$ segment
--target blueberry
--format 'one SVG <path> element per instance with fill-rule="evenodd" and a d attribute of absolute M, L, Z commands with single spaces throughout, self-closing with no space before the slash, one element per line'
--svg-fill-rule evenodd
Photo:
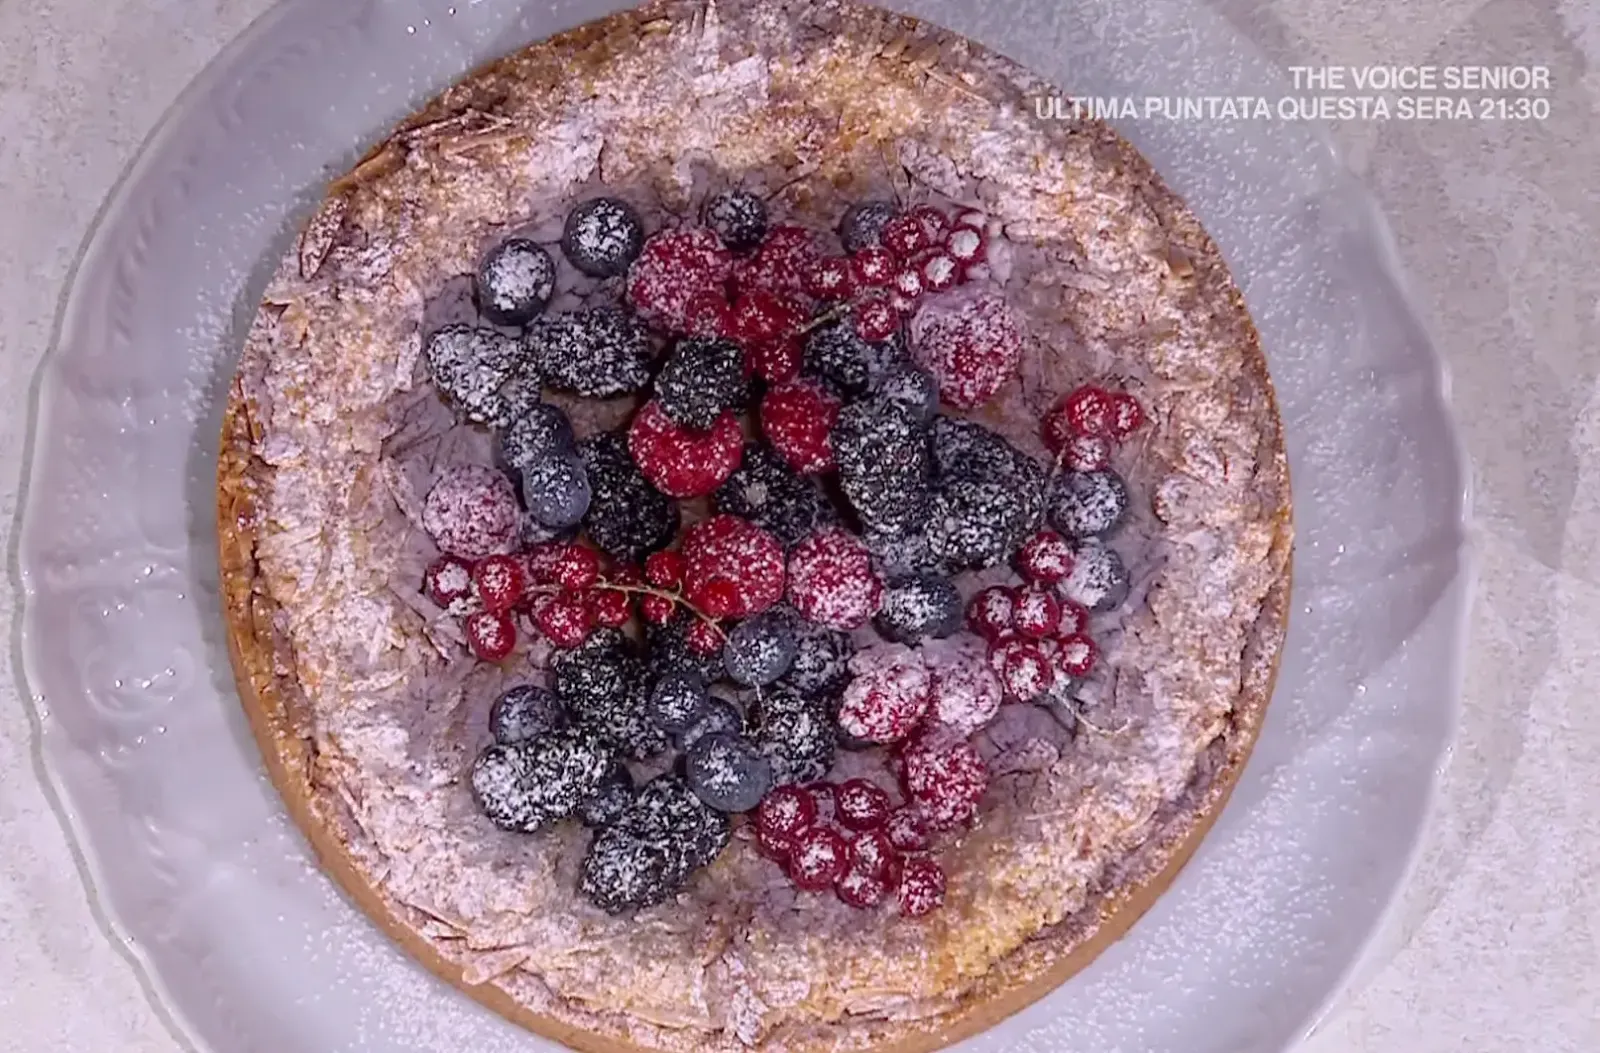
<path fill-rule="evenodd" d="M 632 206 L 617 198 L 601 197 L 582 202 L 567 215 L 561 242 L 563 253 L 578 270 L 593 277 L 606 278 L 623 274 L 639 254 L 644 243 L 644 228 L 638 213 Z"/>
<path fill-rule="evenodd" d="M 747 397 L 748 383 L 744 368 L 744 356 L 738 345 L 726 340 L 711 338 L 691 338 L 680 341 L 655 378 L 654 388 L 657 401 L 664 413 L 676 423 L 698 430 L 709 429 L 724 411 L 741 406 Z"/>
<path fill-rule="evenodd" d="M 616 765 L 616 754 L 599 736 L 581 729 L 559 729 L 535 740 L 511 745 L 496 744 L 485 749 L 474 764 L 471 775 L 473 793 L 484 813 L 497 827 L 527 833 L 572 814 L 583 801 L 594 795 Z"/>
<path fill-rule="evenodd" d="M 564 530 L 575 526 L 581 522 L 590 505 L 592 494 L 586 471 L 580 458 L 574 453 L 552 456 L 521 466 L 523 501 L 529 513 L 541 526 L 554 530 Z"/>
<path fill-rule="evenodd" d="M 652 691 L 650 704 L 652 716 L 658 726 L 670 733 L 679 734 L 688 730 L 705 715 L 711 700 L 703 680 L 693 672 L 677 671 L 667 673 L 658 679 Z"/>
<path fill-rule="evenodd" d="M 791 667 L 797 652 L 796 634 L 788 619 L 776 612 L 768 611 L 743 620 L 729 632 L 723 648 L 723 661 L 729 678 L 744 687 L 760 687 L 772 683 L 784 675 Z"/>
<path fill-rule="evenodd" d="M 768 228 L 768 213 L 764 200 L 750 191 L 734 190 L 719 194 L 710 200 L 704 211 L 705 224 L 718 234 L 724 245 L 736 253 L 754 248 L 765 238 Z"/>
<path fill-rule="evenodd" d="M 496 742 L 504 746 L 536 739 L 567 724 L 567 712 L 556 695 L 541 687 L 525 684 L 512 687 L 499 696 L 491 708 L 489 716 L 490 732 Z"/>
<path fill-rule="evenodd" d="M 875 625 L 886 638 L 900 643 L 913 644 L 925 638 L 941 638 L 949 636 L 960 628 L 964 614 L 964 605 L 959 591 L 951 579 L 939 575 L 923 574 L 894 582 L 885 590 L 882 605 L 875 619 Z"/>
<path fill-rule="evenodd" d="M 697 721 L 678 736 L 678 747 L 686 752 L 704 735 L 715 733 L 725 733 L 742 734 L 745 729 L 745 720 L 737 708 L 724 699 L 712 698 Z"/>
<path fill-rule="evenodd" d="M 851 254 L 867 247 L 876 246 L 881 243 L 881 233 L 885 224 L 899 214 L 899 209 L 892 202 L 881 200 L 869 200 L 852 205 L 841 219 L 838 232 L 845 250 Z"/>
<path fill-rule="evenodd" d="M 479 310 L 489 321 L 499 325 L 518 327 L 526 325 L 542 312 L 548 304 L 554 289 L 556 274 L 555 264 L 546 250 L 532 240 L 513 237 L 495 247 L 484 259 L 478 271 L 476 287 Z"/>
<path fill-rule="evenodd" d="M 1094 613 L 1107 613 L 1121 607 L 1129 595 L 1131 584 L 1129 572 L 1116 550 L 1096 539 L 1087 539 L 1073 546 L 1074 559 L 1073 570 L 1058 584 L 1058 590 L 1064 597 L 1082 605 Z"/>
<path fill-rule="evenodd" d="M 848 664 L 856 649 L 848 634 L 806 622 L 799 622 L 796 633 L 796 654 L 788 672 L 780 681 L 779 687 L 800 696 L 817 699 L 830 699 L 842 691 L 850 679 Z"/>
<path fill-rule="evenodd" d="M 549 456 L 572 453 L 577 447 L 571 422 L 565 412 L 553 404 L 540 402 L 529 407 L 498 437 L 498 451 L 500 463 L 515 472 L 520 472 L 523 465 L 542 460 Z"/>
<path fill-rule="evenodd" d="M 757 805 L 773 785 L 772 762 L 744 738 L 724 732 L 702 735 L 688 752 L 685 768 L 687 782 L 704 803 L 721 811 L 735 813 L 748 811 Z"/>
<path fill-rule="evenodd" d="M 653 351 L 644 326 L 633 316 L 614 306 L 585 308 L 567 313 L 541 317 L 529 326 L 522 342 L 533 367 L 550 386 L 598 400 L 641 391 L 649 382 Z"/>
<path fill-rule="evenodd" d="M 578 805 L 575 814 L 584 825 L 593 828 L 605 827 L 616 820 L 632 803 L 636 792 L 632 776 L 625 765 L 618 763 L 594 793 Z"/>
<path fill-rule="evenodd" d="M 1074 538 L 1104 537 L 1113 533 L 1125 520 L 1130 504 L 1129 490 L 1119 475 L 1108 469 L 1087 472 L 1066 472 L 1055 481 L 1049 496 L 1049 517 L 1052 524 L 1065 535 Z"/>

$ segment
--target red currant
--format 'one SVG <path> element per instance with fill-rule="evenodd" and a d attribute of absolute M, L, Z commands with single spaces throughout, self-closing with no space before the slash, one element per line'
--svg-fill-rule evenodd
<path fill-rule="evenodd" d="M 907 259 L 930 244 L 927 232 L 920 221 L 907 212 L 890 220 L 882 228 L 880 239 L 883 247 L 902 259 Z"/>
<path fill-rule="evenodd" d="M 423 590 L 430 600 L 439 606 L 447 608 L 456 602 L 469 596 L 473 587 L 473 579 L 471 567 L 464 560 L 448 555 L 435 560 L 426 570 L 423 579 Z"/>
<path fill-rule="evenodd" d="M 677 607 L 676 602 L 664 596 L 653 594 L 646 594 L 640 598 L 640 611 L 642 616 L 647 622 L 657 625 L 663 625 L 670 621 Z"/>
<path fill-rule="evenodd" d="M 1014 617 L 1015 628 L 1023 636 L 1037 640 L 1051 636 L 1057 631 L 1061 616 L 1061 606 L 1053 592 L 1045 589 L 1028 589 L 1020 592 L 1015 606 Z"/>
<path fill-rule="evenodd" d="M 900 266 L 893 252 L 885 248 L 871 246 L 860 250 L 851 257 L 851 274 L 855 284 L 864 287 L 883 287 L 891 284 Z"/>
<path fill-rule="evenodd" d="M 893 808 L 888 793 L 867 779 L 850 779 L 839 786 L 836 792 L 836 814 L 840 823 L 851 830 L 872 830 L 882 825 Z"/>
<path fill-rule="evenodd" d="M 1019 701 L 1032 701 L 1044 695 L 1055 685 L 1055 670 L 1040 649 L 1031 643 L 1015 641 L 1005 645 L 1001 677 L 1003 687 L 1009 696 Z"/>
<path fill-rule="evenodd" d="M 817 819 L 817 805 L 811 794 L 795 785 L 786 785 L 772 789 L 756 808 L 755 825 L 763 846 L 781 858 L 786 858 L 801 834 L 814 825 Z"/>
<path fill-rule="evenodd" d="M 993 642 L 1003 633 L 1012 629 L 1016 596 L 1013 589 L 996 585 L 980 591 L 968 602 L 966 617 L 968 624 L 976 633 Z"/>
<path fill-rule="evenodd" d="M 1110 396 L 1109 427 L 1111 436 L 1120 441 L 1126 438 L 1141 427 L 1145 420 L 1145 413 L 1140 403 L 1133 396 L 1126 393 L 1116 393 Z"/>
<path fill-rule="evenodd" d="M 548 585 L 557 583 L 557 574 L 563 557 L 569 546 L 565 543 L 557 541 L 538 543 L 528 549 L 523 558 L 527 585 Z"/>
<path fill-rule="evenodd" d="M 1106 435 L 1110 430 L 1112 405 L 1111 396 L 1102 389 L 1091 385 L 1083 385 L 1066 395 L 1047 418 L 1046 443 L 1053 442 L 1052 449 L 1059 450 L 1073 436 Z M 1060 420 L 1051 427 L 1050 420 L 1059 415 Z"/>
<path fill-rule="evenodd" d="M 662 550 L 651 554 L 646 560 L 644 566 L 645 580 L 655 587 L 663 589 L 675 589 L 681 584 L 685 566 L 685 561 L 681 553 L 674 550 Z"/>
<path fill-rule="evenodd" d="M 849 868 L 880 878 L 887 876 L 898 854 L 887 834 L 881 830 L 872 830 L 857 834 L 850 843 L 848 862 Z"/>
<path fill-rule="evenodd" d="M 918 857 L 907 860 L 902 869 L 898 891 L 898 898 L 901 912 L 904 916 L 913 918 L 925 916 L 942 904 L 946 889 L 946 880 L 944 872 L 937 862 L 927 857 Z"/>
<path fill-rule="evenodd" d="M 964 269 L 975 267 L 987 261 L 988 242 L 986 234 L 979 227 L 962 224 L 953 228 L 945 238 L 945 251 Z"/>
<path fill-rule="evenodd" d="M 1081 472 L 1097 471 L 1105 468 L 1110 464 L 1111 450 L 1111 441 L 1103 436 L 1091 435 L 1078 435 L 1069 439 L 1062 454 L 1063 464 L 1072 471 Z"/>
<path fill-rule="evenodd" d="M 949 217 L 937 207 L 930 204 L 923 204 L 912 208 L 904 215 L 915 220 L 922 228 L 925 244 L 932 245 L 940 243 L 947 233 L 950 227 Z"/>
<path fill-rule="evenodd" d="M 1074 561 L 1071 546 L 1063 536 L 1053 530 L 1041 530 L 1030 538 L 1022 547 L 1018 554 L 1017 563 L 1019 573 L 1031 582 L 1047 585 L 1060 581 L 1071 573 Z"/>
<path fill-rule="evenodd" d="M 912 807 L 903 807 L 891 813 L 886 820 L 882 830 L 892 847 L 901 853 L 925 851 L 929 846 L 929 839 L 925 824 Z"/>
<path fill-rule="evenodd" d="M 852 869 L 847 870 L 836 882 L 836 892 L 840 900 L 849 906 L 859 909 L 867 909 L 876 906 L 886 898 L 888 893 L 888 886 L 884 879 Z"/>
<path fill-rule="evenodd" d="M 840 834 L 824 827 L 810 827 L 796 838 L 789 856 L 788 868 L 791 879 L 798 888 L 808 891 L 819 891 L 829 888 L 844 873 L 847 863 L 848 846 Z"/>
<path fill-rule="evenodd" d="M 470 650 L 479 659 L 488 662 L 498 662 L 506 658 L 513 650 L 516 639 L 515 625 L 509 613 L 505 612 L 480 611 L 468 616 L 464 623 L 464 630 Z"/>
<path fill-rule="evenodd" d="M 1097 647 L 1087 635 L 1075 634 L 1060 638 L 1057 643 L 1056 664 L 1062 673 L 1069 677 L 1080 678 L 1088 676 L 1094 667 L 1098 654 Z"/>
<path fill-rule="evenodd" d="M 880 296 L 863 299 L 857 302 L 852 312 L 852 320 L 857 333 L 864 341 L 879 342 L 890 339 L 900 326 L 901 315 L 889 297 Z"/>
<path fill-rule="evenodd" d="M 509 610 L 522 600 L 525 588 L 525 574 L 522 561 L 515 557 L 507 555 L 497 555 L 484 558 L 475 565 L 472 572 L 473 585 L 480 601 L 486 610 L 498 612 Z"/>
<path fill-rule="evenodd" d="M 627 623 L 633 613 L 628 594 L 615 589 L 600 587 L 589 590 L 587 597 L 591 618 L 598 625 L 617 629 Z"/>
<path fill-rule="evenodd" d="M 719 653 L 723 646 L 723 636 L 714 624 L 698 619 L 685 633 L 685 640 L 688 646 L 697 653 L 708 656 Z"/>
<path fill-rule="evenodd" d="M 925 289 L 930 292 L 942 292 L 953 288 L 958 282 L 960 275 L 960 267 L 947 253 L 935 252 L 923 258 L 920 265 L 920 274 Z"/>
<path fill-rule="evenodd" d="M 804 286 L 807 293 L 818 300 L 827 301 L 838 301 L 847 300 L 853 292 L 854 280 L 850 258 L 841 256 L 830 256 L 819 259 L 804 275 Z"/>
<path fill-rule="evenodd" d="M 1058 638 L 1062 638 L 1087 632 L 1089 617 L 1088 609 L 1076 602 L 1064 599 L 1061 603 L 1061 617 L 1056 631 Z"/>
<path fill-rule="evenodd" d="M 555 579 L 563 588 L 576 591 L 588 588 L 598 580 L 600 571 L 600 560 L 598 552 L 580 545 L 572 544 L 566 546 L 555 566 Z"/>
<path fill-rule="evenodd" d="M 587 637 L 593 625 L 591 612 L 582 595 L 575 592 L 563 592 L 542 605 L 533 614 L 534 625 L 557 647 L 567 649 L 579 646 Z"/>

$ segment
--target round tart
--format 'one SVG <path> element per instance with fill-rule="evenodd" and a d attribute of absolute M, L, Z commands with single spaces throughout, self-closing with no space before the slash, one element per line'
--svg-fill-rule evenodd
<path fill-rule="evenodd" d="M 473 74 L 422 110 L 334 184 L 269 287 L 245 348 L 223 429 L 218 503 L 225 605 L 240 692 L 276 785 L 325 866 L 361 908 L 439 975 L 526 1027 L 582 1049 L 931 1050 L 989 1025 L 1060 983 L 1130 925 L 1176 874 L 1227 797 L 1259 729 L 1284 635 L 1291 542 L 1288 475 L 1273 394 L 1253 327 L 1213 243 L 1139 156 L 1103 124 L 1034 119 L 1031 99 L 1051 88 L 979 46 L 919 22 L 848 2 L 655 3 L 544 41 Z"/>

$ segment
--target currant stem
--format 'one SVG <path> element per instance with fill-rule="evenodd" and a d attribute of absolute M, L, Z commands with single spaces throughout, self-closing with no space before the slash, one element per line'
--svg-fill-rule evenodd
<path fill-rule="evenodd" d="M 601 581 L 593 587 L 630 594 L 652 595 L 682 606 L 710 626 L 720 640 L 726 644 L 727 635 L 716 620 L 679 595 L 647 585 L 625 585 Z"/>

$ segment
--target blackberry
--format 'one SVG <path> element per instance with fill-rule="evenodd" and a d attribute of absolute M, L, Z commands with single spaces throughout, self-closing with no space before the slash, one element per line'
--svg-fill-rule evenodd
<path fill-rule="evenodd" d="M 643 760 L 661 753 L 668 745 L 665 735 L 650 719 L 648 708 L 648 673 L 625 637 L 615 630 L 597 630 L 578 647 L 561 653 L 553 664 L 553 688 L 576 722 L 606 737 L 631 758 Z"/>
<path fill-rule="evenodd" d="M 939 400 L 937 381 L 929 372 L 907 362 L 891 369 L 877 386 L 876 395 L 905 409 L 915 420 L 930 421 L 936 412 Z"/>
<path fill-rule="evenodd" d="M 677 872 L 670 849 L 658 841 L 643 839 L 621 828 L 620 822 L 614 821 L 596 834 L 581 865 L 579 881 L 579 891 L 599 908 L 615 915 L 656 905 L 664 901 L 680 887 L 685 876 Z"/>
<path fill-rule="evenodd" d="M 657 725 L 669 733 L 677 734 L 688 730 L 706 713 L 710 700 L 704 681 L 694 673 L 679 671 L 667 673 L 657 679 L 651 695 L 651 714 Z"/>
<path fill-rule="evenodd" d="M 531 516 L 541 527 L 556 531 L 566 530 L 579 524 L 587 513 L 592 499 L 592 492 L 583 462 L 575 452 L 549 456 L 520 466 L 523 503 Z"/>
<path fill-rule="evenodd" d="M 1006 560 L 1022 542 L 1030 509 L 1026 496 L 1018 492 L 1007 479 L 972 475 L 960 475 L 942 481 L 930 501 L 927 532 L 931 551 L 952 568 L 982 569 L 998 565 Z"/>
<path fill-rule="evenodd" d="M 1072 571 L 1058 585 L 1058 590 L 1064 597 L 1080 604 L 1096 613 L 1107 613 L 1120 607 L 1127 599 L 1131 586 L 1130 574 L 1117 551 L 1099 540 L 1089 539 L 1074 545 L 1074 562 Z"/>
<path fill-rule="evenodd" d="M 513 380 L 528 380 L 523 376 L 534 368 L 518 339 L 486 328 L 456 324 L 446 326 L 434 332 L 425 343 L 424 357 L 431 380 L 451 405 L 467 420 L 495 427 L 508 425 L 512 406 L 517 401 L 507 397 L 525 390 L 526 384 L 512 385 Z"/>
<path fill-rule="evenodd" d="M 737 253 L 754 248 L 764 240 L 768 230 L 769 218 L 764 200 L 751 192 L 743 190 L 731 190 L 717 195 L 709 201 L 704 210 L 704 221 L 721 239 L 724 245 Z"/>
<path fill-rule="evenodd" d="M 800 621 L 796 634 L 796 654 L 788 672 L 779 682 L 779 688 L 804 697 L 815 699 L 830 699 L 838 695 L 850 681 L 848 663 L 856 650 L 849 634 Z"/>
<path fill-rule="evenodd" d="M 593 828 L 602 828 L 614 822 L 633 802 L 635 791 L 633 779 L 626 765 L 618 763 L 605 778 L 595 793 L 579 804 L 575 812 L 578 819 L 586 826 Z"/>
<path fill-rule="evenodd" d="M 921 572 L 944 574 L 948 569 L 943 561 L 933 552 L 926 529 L 918 529 L 899 534 L 868 530 L 863 535 L 863 539 L 881 576 L 888 578 L 905 577 Z"/>
<path fill-rule="evenodd" d="M 528 329 L 523 341 L 533 366 L 550 386 L 600 400 L 639 391 L 649 383 L 652 348 L 645 328 L 635 317 L 614 306 L 588 308 L 538 319 Z"/>
<path fill-rule="evenodd" d="M 773 768 L 770 759 L 744 738 L 723 731 L 700 736 L 686 754 L 685 777 L 689 786 L 705 804 L 722 812 L 739 813 L 755 808 L 773 785 Z"/>
<path fill-rule="evenodd" d="M 822 383 L 825 388 L 842 398 L 854 398 L 869 392 L 890 372 L 909 360 L 898 336 L 888 341 L 873 343 L 862 338 L 850 322 L 846 320 L 821 325 L 807 336 L 802 357 L 802 373 Z"/>
<path fill-rule="evenodd" d="M 791 621 L 779 611 L 769 610 L 742 621 L 729 632 L 723 650 L 723 662 L 730 679 L 744 687 L 761 687 L 772 683 L 789 671 L 796 656 L 797 638 Z"/>
<path fill-rule="evenodd" d="M 489 716 L 489 730 L 495 741 L 502 745 L 511 745 L 536 739 L 567 725 L 568 719 L 565 707 L 553 693 L 541 687 L 525 684 L 512 687 L 499 696 L 491 708 Z"/>
<path fill-rule="evenodd" d="M 650 553 L 667 546 L 677 534 L 681 521 L 677 504 L 654 488 L 630 458 L 624 434 L 613 432 L 592 436 L 579 444 L 579 452 L 585 467 L 592 495 L 583 525 L 591 539 L 607 554 L 622 562 L 637 563 Z"/>
<path fill-rule="evenodd" d="M 541 739 L 510 745 L 495 744 L 485 749 L 474 764 L 471 775 L 473 793 L 484 813 L 497 827 L 518 832 L 529 832 L 570 815 L 599 789 L 616 764 L 615 752 L 598 736 L 583 729 L 556 729 Z"/>
<path fill-rule="evenodd" d="M 787 549 L 832 520 L 831 510 L 815 484 L 793 471 L 780 455 L 763 443 L 753 442 L 745 444 L 740 465 L 715 493 L 716 511 L 745 519 L 774 535 Z"/>
<path fill-rule="evenodd" d="M 540 402 L 531 406 L 498 436 L 498 459 L 502 465 L 513 472 L 520 473 L 523 465 L 534 463 L 549 456 L 575 452 L 576 442 L 571 423 L 565 412 L 555 405 Z"/>
<path fill-rule="evenodd" d="M 724 673 L 720 652 L 706 655 L 689 646 L 685 634 L 697 621 L 696 616 L 680 608 L 665 625 L 649 625 L 646 630 L 647 660 L 651 673 L 658 677 L 677 672 L 691 674 L 707 684 L 722 678 Z"/>
<path fill-rule="evenodd" d="M 616 826 L 642 839 L 660 842 L 667 847 L 674 869 L 683 875 L 712 862 L 728 843 L 731 827 L 727 816 L 703 803 L 682 778 L 668 774 L 655 777 L 639 790 L 632 805 L 616 821 Z"/>
<path fill-rule="evenodd" d="M 726 733 L 740 735 L 745 734 L 746 722 L 739 709 L 725 699 L 712 698 L 698 720 L 678 736 L 678 747 L 687 752 L 702 737 L 709 734 Z"/>
<path fill-rule="evenodd" d="M 618 198 L 602 197 L 586 201 L 576 206 L 567 216 L 561 240 L 562 251 L 577 270 L 593 277 L 606 278 L 623 274 L 641 251 L 644 240 L 643 224 L 636 209 Z"/>
<path fill-rule="evenodd" d="M 699 430 L 709 429 L 724 411 L 742 406 L 747 395 L 748 384 L 744 368 L 744 356 L 738 345 L 726 340 L 714 338 L 691 338 L 680 341 L 657 375 L 654 387 L 657 401 L 666 415 L 680 425 Z"/>
<path fill-rule="evenodd" d="M 846 405 L 829 437 L 838 463 L 840 487 L 866 529 L 894 535 L 904 534 L 926 519 L 927 481 L 932 464 L 926 425 L 894 402 L 873 398 Z"/>
<path fill-rule="evenodd" d="M 1044 467 L 1032 457 L 1013 446 L 1002 436 L 975 422 L 959 420 L 939 415 L 933 421 L 931 442 L 936 470 L 942 478 L 985 478 L 1001 482 L 1012 490 L 1017 508 L 1009 524 L 1008 550 L 1018 547 L 1039 524 L 1044 512 L 1046 473 Z"/>
<path fill-rule="evenodd" d="M 496 246 L 482 261 L 476 277 L 477 302 L 480 312 L 490 321 L 498 325 L 518 327 L 528 324 L 546 308 L 553 294 L 556 276 L 555 264 L 546 250 L 530 239 L 513 237 Z"/>
<path fill-rule="evenodd" d="M 894 582 L 884 591 L 883 602 L 874 622 L 880 633 L 890 640 L 911 645 L 925 638 L 943 638 L 951 635 L 961 627 L 964 614 L 964 605 L 959 591 L 949 578 L 932 574 L 924 574 Z"/>
<path fill-rule="evenodd" d="M 840 221 L 838 233 L 846 252 L 855 253 L 866 247 L 878 246 L 881 242 L 881 233 L 885 224 L 899 214 L 899 208 L 891 202 L 882 200 L 870 200 L 855 204 L 848 209 Z"/>
<path fill-rule="evenodd" d="M 837 728 L 828 702 L 781 690 L 775 690 L 763 696 L 754 736 L 756 747 L 772 761 L 774 785 L 811 781 L 822 778 L 831 766 L 835 751 Z"/>
<path fill-rule="evenodd" d="M 1048 498 L 1050 523 L 1069 538 L 1106 537 L 1113 533 L 1125 520 L 1130 504 L 1129 490 L 1121 477 L 1108 469 L 1086 472 L 1066 472 L 1055 481 Z"/>

